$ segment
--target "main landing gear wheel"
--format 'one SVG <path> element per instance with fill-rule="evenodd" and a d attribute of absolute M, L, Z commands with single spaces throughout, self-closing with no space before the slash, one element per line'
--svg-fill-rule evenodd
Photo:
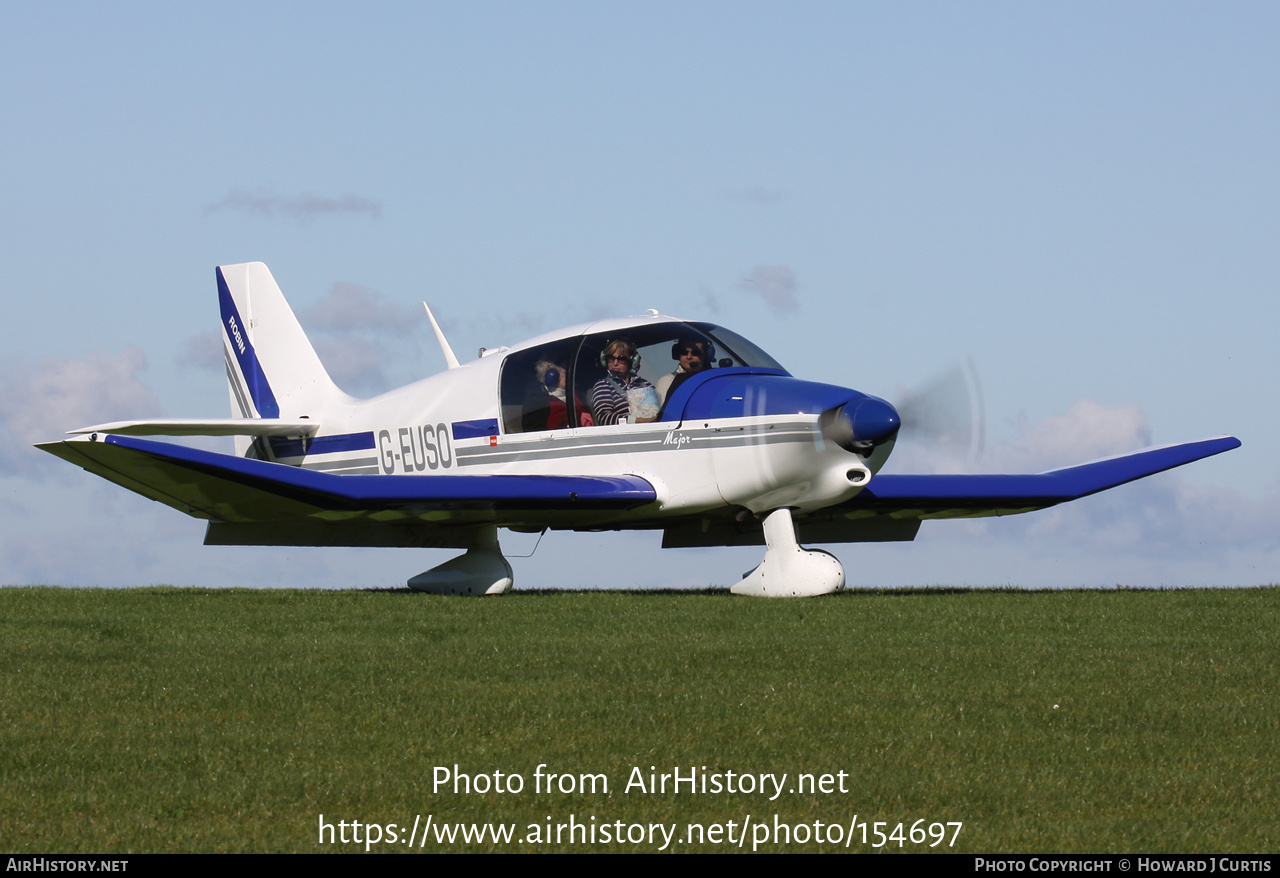
<path fill-rule="evenodd" d="M 412 578 L 408 582 L 409 589 L 436 594 L 467 595 L 495 595 L 505 593 L 511 589 L 513 582 L 513 570 L 501 552 L 498 542 L 496 526 L 478 529 L 472 546 L 464 555 L 458 556 Z"/>

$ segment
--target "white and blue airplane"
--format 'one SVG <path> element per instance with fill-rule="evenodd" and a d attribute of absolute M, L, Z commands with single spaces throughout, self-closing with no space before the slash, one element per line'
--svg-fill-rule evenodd
<path fill-rule="evenodd" d="M 720 326 L 657 315 L 583 324 L 459 362 L 427 308 L 449 369 L 370 400 L 350 397 L 332 382 L 266 265 L 251 262 L 216 269 L 232 419 L 133 420 L 84 427 L 40 448 L 137 493 L 207 521 L 206 545 L 385 546 L 465 549 L 464 553 L 409 580 L 411 588 L 436 593 L 499 594 L 512 588 L 513 570 L 499 548 L 498 531 L 661 529 L 664 547 L 765 545 L 764 559 L 731 590 L 756 596 L 813 596 L 839 591 L 846 583 L 842 565 L 833 555 L 801 544 L 913 540 L 923 520 L 1009 515 L 1045 509 L 1240 446 L 1229 436 L 1149 449 L 1034 475 L 881 475 L 902 424 L 898 411 L 886 401 L 847 388 L 797 379 L 752 342 Z M 234 436 L 235 455 L 220 454 L 139 436 Z"/>

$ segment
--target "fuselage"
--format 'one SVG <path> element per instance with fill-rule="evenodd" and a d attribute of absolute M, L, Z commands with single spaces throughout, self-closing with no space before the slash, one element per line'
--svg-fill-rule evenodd
<path fill-rule="evenodd" d="M 293 412 L 324 425 L 313 439 L 262 439 L 257 454 L 279 462 L 336 473 L 402 475 L 497 474 L 640 475 L 654 485 L 659 499 L 642 514 L 682 514 L 729 505 L 757 512 L 784 506 L 808 511 L 848 499 L 861 490 L 889 456 L 897 429 L 897 415 L 887 403 L 850 389 L 796 379 L 755 345 L 720 327 L 661 316 L 582 325 L 493 352 L 373 399 L 333 401 L 324 411 Z M 601 397 L 613 387 L 641 394 L 628 418 L 607 424 Z M 607 347 L 621 350 L 624 343 L 637 354 L 625 364 L 608 362 Z M 650 418 L 637 417 L 647 392 Z"/>

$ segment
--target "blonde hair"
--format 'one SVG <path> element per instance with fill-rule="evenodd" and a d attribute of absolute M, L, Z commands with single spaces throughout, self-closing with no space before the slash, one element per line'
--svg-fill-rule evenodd
<path fill-rule="evenodd" d="M 628 340 L 624 339 L 616 339 L 609 342 L 604 351 L 605 355 L 617 355 L 617 350 L 622 349 L 628 358 L 633 358 L 637 352 L 636 346 Z"/>

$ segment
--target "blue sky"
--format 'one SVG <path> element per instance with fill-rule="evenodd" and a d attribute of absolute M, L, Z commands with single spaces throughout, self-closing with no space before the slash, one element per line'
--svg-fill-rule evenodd
<path fill-rule="evenodd" d="M 202 525 L 29 448 L 77 425 L 133 416 L 225 416 L 229 409 L 217 340 L 213 266 L 260 259 L 270 266 L 340 385 L 371 393 L 444 368 L 418 302 L 429 300 L 459 353 L 511 342 L 567 324 L 653 309 L 720 322 L 753 339 L 798 375 L 898 399 L 966 356 L 977 364 L 986 401 L 988 443 L 977 463 L 901 446 L 891 469 L 1038 470 L 1138 448 L 1231 432 L 1243 449 L 1058 510 L 994 522 L 927 522 L 914 545 L 836 547 L 852 584 L 1250 585 L 1280 580 L 1280 476 L 1272 441 L 1279 402 L 1272 361 L 1280 272 L 1280 7 L 1266 3 L 694 3 L 436 4 L 29 4 L 10 9 L 0 38 L 3 253 L 8 333 L 0 367 L 0 583 L 390 586 L 447 558 L 448 552 L 203 548 Z M 596 585 L 604 568 L 610 585 L 729 584 L 758 561 L 758 550 L 659 550 L 655 535 L 548 535 L 531 559 L 514 559 L 517 586 Z M 512 555 L 533 548 L 511 537 Z"/>

